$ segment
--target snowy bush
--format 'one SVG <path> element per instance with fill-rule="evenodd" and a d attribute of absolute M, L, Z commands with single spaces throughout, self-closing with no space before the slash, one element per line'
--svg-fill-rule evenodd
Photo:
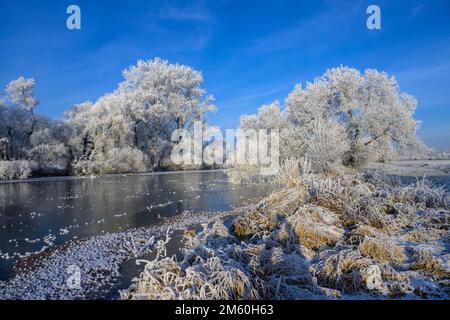
<path fill-rule="evenodd" d="M 33 170 L 34 164 L 28 161 L 20 160 L 14 161 L 0 161 L 0 180 L 26 179 L 30 176 Z"/>
<path fill-rule="evenodd" d="M 101 163 L 96 161 L 90 160 L 79 160 L 72 163 L 72 174 L 82 176 L 86 176 L 95 175 L 100 173 Z"/>
<path fill-rule="evenodd" d="M 105 173 L 135 172 L 154 169 L 159 167 L 162 160 L 170 154 L 172 144 L 171 137 L 174 129 L 189 128 L 195 120 L 200 120 L 206 113 L 215 109 L 212 103 L 214 97 L 205 95 L 205 90 L 201 87 L 203 80 L 201 73 L 187 66 L 176 64 L 171 64 L 167 61 L 157 58 L 149 61 L 138 61 L 136 65 L 131 67 L 123 72 L 124 80 L 114 92 L 106 94 L 93 103 L 88 102 L 78 105 L 66 112 L 66 121 L 74 130 L 75 137 L 71 139 L 74 146 L 74 155 L 78 164 L 73 167 L 78 167 L 85 161 L 103 162 L 99 171 Z M 133 153 L 129 156 L 125 155 L 129 151 Z M 135 155 L 137 160 L 131 160 Z"/>
<path fill-rule="evenodd" d="M 92 160 L 84 160 L 78 161 L 73 164 L 73 168 L 74 174 L 79 175 L 115 174 L 118 173 L 136 173 L 146 171 L 145 158 L 141 151 L 133 148 L 115 148 L 107 151 L 105 155 L 102 154 Z"/>
<path fill-rule="evenodd" d="M 106 152 L 106 159 L 104 159 L 103 169 L 103 173 L 129 173 L 144 172 L 146 169 L 143 153 L 139 150 L 134 148 L 115 148 Z"/>
<path fill-rule="evenodd" d="M 69 162 L 68 155 L 68 149 L 64 144 L 60 143 L 55 145 L 47 144 L 40 144 L 33 148 L 28 151 L 28 156 L 36 162 L 38 167 L 37 170 L 41 175 L 55 175 L 67 173 L 67 170 Z"/>
<path fill-rule="evenodd" d="M 311 162 L 313 169 L 318 172 L 323 172 L 330 171 L 337 168 L 338 165 L 341 165 L 345 155 L 349 150 L 350 148 L 344 127 L 337 123 L 327 120 L 319 119 L 315 119 L 305 126 L 304 133 L 304 141 L 306 146 L 305 155 Z"/>

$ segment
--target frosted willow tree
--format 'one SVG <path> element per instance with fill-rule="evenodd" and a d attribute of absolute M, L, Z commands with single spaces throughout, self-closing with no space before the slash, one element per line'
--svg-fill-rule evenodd
<path fill-rule="evenodd" d="M 334 118 L 345 126 L 350 144 L 350 150 L 345 162 L 349 164 L 358 166 L 367 162 L 391 159 L 397 151 L 416 148 L 418 144 L 416 134 L 419 124 L 413 117 L 417 104 L 415 98 L 405 93 L 400 92 L 398 85 L 394 77 L 389 77 L 386 73 L 368 69 L 362 75 L 355 69 L 341 67 L 327 71 L 322 78 L 329 88 L 330 94 L 327 105 L 324 111 L 329 113 L 329 117 Z"/>
<path fill-rule="evenodd" d="M 413 117 L 418 102 L 413 97 L 400 91 L 396 80 L 385 73 L 369 69 L 362 74 L 356 69 L 341 66 L 327 71 L 324 75 L 307 84 L 304 90 L 301 85 L 296 85 L 285 101 L 285 110 L 282 110 L 278 102 L 268 106 L 262 106 L 256 115 L 242 116 L 240 126 L 245 129 L 281 127 L 281 161 L 291 158 L 309 157 L 316 171 L 324 171 L 331 170 L 340 164 L 358 167 L 372 161 L 384 161 L 404 153 L 414 154 L 424 149 L 416 134 L 419 124 Z"/>
<path fill-rule="evenodd" d="M 66 121 L 71 124 L 75 138 L 71 139 L 77 160 L 74 166 L 77 173 L 107 173 L 150 170 L 159 166 L 164 158 L 170 154 L 172 131 L 178 128 L 190 128 L 195 120 L 203 120 L 205 113 L 214 110 L 213 97 L 205 95 L 205 90 L 201 87 L 203 80 L 201 73 L 187 66 L 176 64 L 171 64 L 164 60 L 158 58 L 148 61 L 138 61 L 137 65 L 131 67 L 123 72 L 124 80 L 114 92 L 107 94 L 99 99 L 94 103 L 85 103 L 74 107 L 66 113 Z"/>

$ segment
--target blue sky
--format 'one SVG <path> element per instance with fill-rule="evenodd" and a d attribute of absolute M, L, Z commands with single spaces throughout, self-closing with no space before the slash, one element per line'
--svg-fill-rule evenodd
<path fill-rule="evenodd" d="M 203 72 L 206 90 L 215 96 L 218 111 L 208 117 L 210 123 L 226 128 L 236 128 L 240 114 L 254 113 L 260 105 L 269 103 L 277 99 L 282 102 L 296 83 L 305 83 L 322 74 L 328 68 L 343 64 L 361 69 L 376 68 L 396 76 L 402 90 L 415 96 L 420 101 L 416 117 L 424 122 L 419 134 L 427 144 L 433 147 L 450 149 L 450 1 L 375 1 L 282 1 L 233 1 L 225 0 L 203 1 L 92 1 L 76 0 L 42 1 L 0 1 L 0 85 L 3 89 L 9 81 L 21 75 L 35 78 L 37 82 L 36 93 L 41 102 L 38 108 L 40 113 L 56 118 L 61 117 L 64 110 L 76 103 L 95 99 L 114 89 L 121 80 L 121 71 L 141 59 L 150 59 L 156 56 L 175 62 L 187 64 Z M 66 7 L 71 4 L 80 5 L 82 15 L 82 29 L 71 31 L 66 28 Z M 381 6 L 382 30 L 368 30 L 366 26 L 366 9 L 371 3 Z"/>

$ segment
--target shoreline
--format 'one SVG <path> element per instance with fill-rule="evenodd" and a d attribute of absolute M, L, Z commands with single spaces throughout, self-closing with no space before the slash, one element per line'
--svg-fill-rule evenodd
<path fill-rule="evenodd" d="M 29 266 L 9 280 L 0 281 L 0 300 L 21 299 L 33 300 L 44 299 L 103 299 L 116 293 L 111 291 L 119 284 L 117 280 L 121 277 L 120 270 L 122 265 L 128 261 L 144 256 L 152 252 L 152 245 L 150 239 L 164 236 L 168 228 L 173 232 L 185 230 L 218 219 L 222 219 L 237 214 L 247 207 L 228 212 L 185 212 L 178 216 L 170 218 L 158 225 L 133 229 L 127 231 L 96 236 L 56 248 L 49 256 L 37 261 L 35 265 Z M 81 289 L 67 289 L 66 282 L 68 277 L 67 268 L 71 265 L 77 265 L 78 262 L 81 273 Z"/>
<path fill-rule="evenodd" d="M 182 170 L 160 171 L 151 172 L 135 173 L 113 174 L 96 175 L 92 176 L 69 176 L 71 175 L 63 176 L 57 176 L 39 177 L 22 179 L 12 180 L 0 180 L 0 184 L 21 183 L 43 182 L 50 181 L 60 181 L 73 180 L 90 179 L 94 179 L 106 177 L 113 177 L 120 176 L 124 177 L 135 176 L 151 176 L 166 175 L 184 173 L 196 173 L 225 172 L 228 170 L 226 169 L 202 169 L 200 170 Z"/>
<path fill-rule="evenodd" d="M 417 167 L 409 167 L 410 170 L 424 167 L 430 164 L 442 164 L 450 167 L 450 160 L 446 159 L 426 159 L 424 160 L 401 160 L 387 161 L 384 163 L 377 162 L 371 163 L 363 169 L 374 170 L 387 170 L 387 173 L 404 177 L 417 176 L 421 176 L 425 174 L 428 177 L 443 177 L 448 176 L 450 172 L 443 172 L 437 168 L 425 168 L 427 169 L 431 169 L 424 172 L 418 172 L 420 173 L 408 171 L 397 172 L 399 171 L 388 172 L 393 169 L 398 165 L 400 169 L 405 169 L 405 166 L 400 166 L 407 164 L 422 164 L 422 166 Z M 46 176 L 12 180 L 0 180 L 0 184 L 17 183 L 23 183 L 47 181 L 59 181 L 85 179 L 93 179 L 106 177 L 125 176 L 125 177 L 132 176 L 149 176 L 166 175 L 182 173 L 195 173 L 224 172 L 228 171 L 227 167 L 222 169 L 211 169 L 189 170 L 177 170 L 159 171 L 136 173 L 122 173 L 87 176 L 73 176 L 69 175 L 57 176 Z"/>
<path fill-rule="evenodd" d="M 143 299 L 257 300 L 338 299 L 437 299 L 445 300 L 449 298 L 448 285 L 450 273 L 448 242 L 448 224 L 450 212 L 449 193 L 442 187 L 433 187 L 428 181 L 420 180 L 412 184 L 405 184 L 374 172 L 370 175 L 320 176 L 292 172 L 285 184 L 285 188 L 271 194 L 242 215 L 232 217 L 231 223 L 216 221 L 190 240 L 181 259 L 162 255 L 148 262 L 138 281 L 122 296 L 126 299 L 138 300 Z M 172 276 L 166 277 L 168 271 Z"/>

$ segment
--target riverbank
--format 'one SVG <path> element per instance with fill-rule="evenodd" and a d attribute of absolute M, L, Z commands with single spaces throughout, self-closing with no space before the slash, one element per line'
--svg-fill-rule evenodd
<path fill-rule="evenodd" d="M 409 177 L 416 176 L 420 177 L 427 176 L 427 177 L 438 176 L 446 177 L 450 176 L 450 160 L 406 160 L 402 161 L 393 161 L 382 163 L 373 163 L 368 165 L 368 169 L 376 170 L 384 172 L 386 174 L 396 176 L 405 176 Z"/>
<path fill-rule="evenodd" d="M 139 278 L 122 297 L 128 299 L 410 299 L 449 299 L 450 263 L 449 240 L 450 200 L 448 191 L 442 187 L 435 187 L 425 180 L 419 180 L 412 184 L 405 184 L 400 180 L 372 169 L 364 174 L 354 172 L 325 177 L 298 172 L 286 174 L 286 188 L 274 193 L 228 223 L 219 219 L 210 224 L 203 232 L 187 239 L 180 259 L 162 255 L 147 263 Z"/>
<path fill-rule="evenodd" d="M 114 233 L 97 236 L 83 241 L 75 242 L 53 249 L 51 253 L 41 259 L 22 264 L 17 276 L 8 281 L 0 282 L 0 299 L 34 299 L 104 299 L 118 297 L 117 290 L 113 291 L 122 285 L 119 281 L 121 277 L 121 267 L 128 261 L 134 262 L 138 258 L 151 254 L 158 240 L 164 239 L 168 230 L 172 236 L 174 232 L 182 233 L 186 230 L 194 228 L 215 218 L 225 218 L 234 213 L 226 212 L 205 212 L 201 213 L 185 212 L 178 216 L 166 219 L 163 223 L 150 227 L 139 228 L 118 233 Z M 81 284 L 79 288 L 69 288 L 68 283 L 75 267 L 79 270 Z"/>
<path fill-rule="evenodd" d="M 92 179 L 46 180 L 32 182 L 0 184 L 0 281 L 5 281 L 15 276 L 14 264 L 34 256 L 43 254 L 54 247 L 63 245 L 68 242 L 83 240 L 108 233 L 119 233 L 126 230 L 154 225 L 185 211 L 196 212 L 217 212 L 230 211 L 269 194 L 277 186 L 269 185 L 234 185 L 229 183 L 225 174 L 219 171 L 179 172 L 168 174 L 132 175 L 126 176 L 121 175 L 103 176 Z"/>
<path fill-rule="evenodd" d="M 203 169 L 201 170 L 183 170 L 165 171 L 161 171 L 138 173 L 116 174 L 95 175 L 87 176 L 58 176 L 40 177 L 28 178 L 24 179 L 4 180 L 0 180 L 0 184 L 15 183 L 41 182 L 44 181 L 58 181 L 71 180 L 90 179 L 94 179 L 102 177 L 129 176 L 154 176 L 171 174 L 209 172 L 226 172 L 226 169 Z"/>

